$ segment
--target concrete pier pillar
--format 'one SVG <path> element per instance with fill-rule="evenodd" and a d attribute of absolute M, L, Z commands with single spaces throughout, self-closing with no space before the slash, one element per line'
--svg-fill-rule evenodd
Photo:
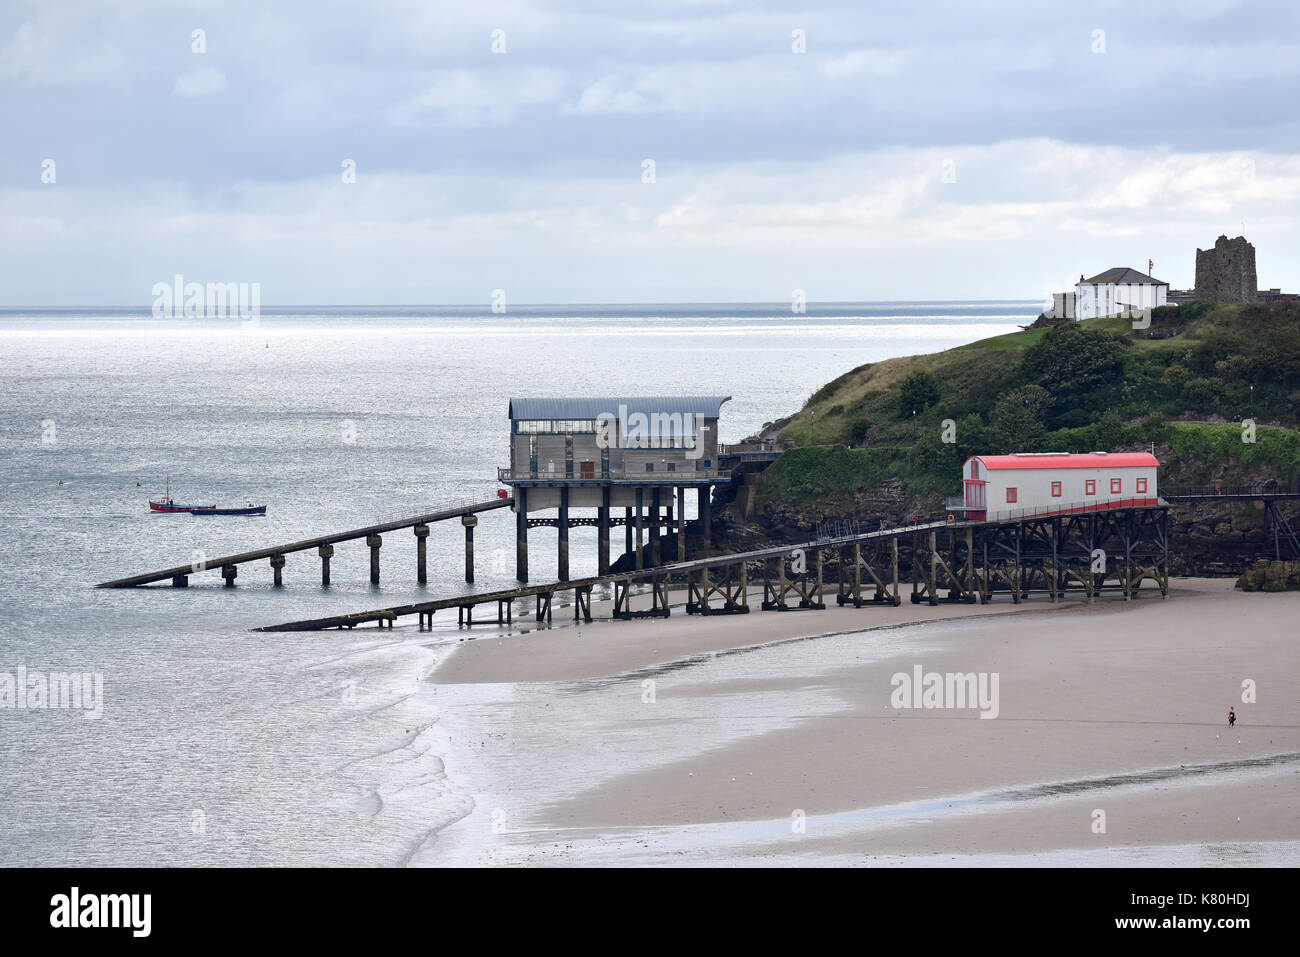
<path fill-rule="evenodd" d="M 236 565 L 231 564 L 222 566 L 221 570 L 221 574 L 225 582 L 225 587 L 230 588 L 235 587 L 235 580 L 238 573 L 238 569 Z"/>
<path fill-rule="evenodd" d="M 610 564 L 610 486 L 602 486 L 602 503 L 598 510 L 598 575 L 608 575 Z"/>
<path fill-rule="evenodd" d="M 706 548 L 711 545 L 711 487 L 707 484 L 698 488 L 698 504 L 699 518 L 703 535 L 703 542 Z"/>
<path fill-rule="evenodd" d="M 635 495 L 635 569 L 639 570 L 644 567 L 643 545 L 644 541 L 644 508 L 643 504 L 644 492 L 643 487 L 636 487 Z"/>
<path fill-rule="evenodd" d="M 625 553 L 629 555 L 633 553 L 633 539 L 634 529 L 633 510 L 629 507 L 625 507 L 624 511 L 625 515 L 624 521 L 625 537 Z"/>
<path fill-rule="evenodd" d="M 188 575 L 176 575 L 172 577 L 171 582 L 172 587 L 181 588 L 188 587 Z"/>
<path fill-rule="evenodd" d="M 430 533 L 429 525 L 420 524 L 413 527 L 414 534 L 417 540 L 417 582 L 424 585 L 427 581 L 427 539 Z"/>
<path fill-rule="evenodd" d="M 557 558 L 557 565 L 558 581 L 568 581 L 569 574 L 569 489 L 561 486 L 557 525 L 558 533 Z"/>
<path fill-rule="evenodd" d="M 270 557 L 270 565 L 273 571 L 273 585 L 278 588 L 283 587 L 282 576 L 282 570 L 286 564 L 286 560 L 284 554 L 277 554 Z"/>
<path fill-rule="evenodd" d="M 516 548 L 517 580 L 522 583 L 528 582 L 527 527 L 527 487 L 516 487 L 514 491 L 516 514 Z"/>
<path fill-rule="evenodd" d="M 333 545 L 322 545 L 318 547 L 318 553 L 321 560 L 321 570 L 322 586 L 327 588 L 330 584 L 330 560 L 334 553 L 334 549 Z"/>
<path fill-rule="evenodd" d="M 378 585 L 380 582 L 380 563 L 379 556 L 382 543 L 382 536 L 376 534 L 367 536 L 366 543 L 370 550 L 370 581 L 372 585 Z"/>
<path fill-rule="evenodd" d="M 477 515 L 464 515 L 461 519 L 465 536 L 465 582 L 474 583 L 474 530 L 478 522 Z"/>
<path fill-rule="evenodd" d="M 686 496 L 686 487 L 678 487 L 677 492 L 678 505 L 677 510 L 677 555 L 678 561 L 686 561 L 686 518 L 685 514 Z"/>

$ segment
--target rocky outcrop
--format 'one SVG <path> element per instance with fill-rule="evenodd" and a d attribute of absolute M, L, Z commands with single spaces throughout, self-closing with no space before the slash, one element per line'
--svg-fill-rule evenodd
<path fill-rule="evenodd" d="M 1259 591 L 1272 592 L 1292 590 L 1300 590 L 1300 562 L 1284 561 L 1261 561 L 1240 576 L 1237 582 L 1237 587 L 1245 591 Z"/>

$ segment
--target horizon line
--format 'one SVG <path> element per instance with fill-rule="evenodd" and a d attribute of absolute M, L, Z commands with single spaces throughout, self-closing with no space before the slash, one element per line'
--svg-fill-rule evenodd
<path fill-rule="evenodd" d="M 778 305 L 789 308 L 789 300 L 668 300 L 662 301 L 579 302 L 533 302 L 509 304 L 506 310 L 527 307 L 585 307 L 670 306 L 760 306 Z M 805 305 L 885 305 L 903 303 L 930 304 L 963 303 L 1030 303 L 1044 301 L 1039 297 L 995 297 L 991 298 L 852 300 L 807 300 Z M 491 309 L 491 303 L 369 303 L 263 303 L 261 308 L 440 308 Z M 18 303 L 14 304 L 0 304 L 0 310 L 29 309 L 140 309 L 152 312 L 152 303 L 100 303 L 94 304 Z"/>

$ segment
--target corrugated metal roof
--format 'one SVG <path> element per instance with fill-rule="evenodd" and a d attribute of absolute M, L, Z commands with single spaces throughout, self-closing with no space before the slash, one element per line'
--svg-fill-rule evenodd
<path fill-rule="evenodd" d="M 1115 453 L 1094 452 L 1081 454 L 1065 453 L 1026 453 L 1003 455 L 972 456 L 991 470 L 1004 469 L 1092 468 L 1111 467 L 1146 467 L 1159 466 L 1158 460 L 1148 452 Z"/>
<path fill-rule="evenodd" d="M 514 420 L 594 419 L 602 415 L 618 416 L 621 407 L 626 407 L 628 413 L 659 414 L 702 415 L 707 418 L 719 418 L 722 403 L 730 400 L 732 396 L 659 396 L 655 397 L 588 397 L 584 398 L 542 397 L 511 398 L 509 402 L 509 417 Z"/>
<path fill-rule="evenodd" d="M 1167 285 L 1169 284 L 1154 278 L 1129 267 L 1113 267 L 1091 278 L 1081 281 L 1087 284 L 1142 284 Z"/>

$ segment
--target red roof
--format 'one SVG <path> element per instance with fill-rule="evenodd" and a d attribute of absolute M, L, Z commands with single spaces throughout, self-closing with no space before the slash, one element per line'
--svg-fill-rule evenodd
<path fill-rule="evenodd" d="M 1155 456 L 1147 452 L 1134 452 L 1112 453 L 1095 452 L 1082 454 L 1064 453 L 1026 453 L 1006 455 L 971 456 L 977 459 L 989 470 L 1006 469 L 1091 468 L 1116 467 L 1157 467 L 1159 463 Z"/>

